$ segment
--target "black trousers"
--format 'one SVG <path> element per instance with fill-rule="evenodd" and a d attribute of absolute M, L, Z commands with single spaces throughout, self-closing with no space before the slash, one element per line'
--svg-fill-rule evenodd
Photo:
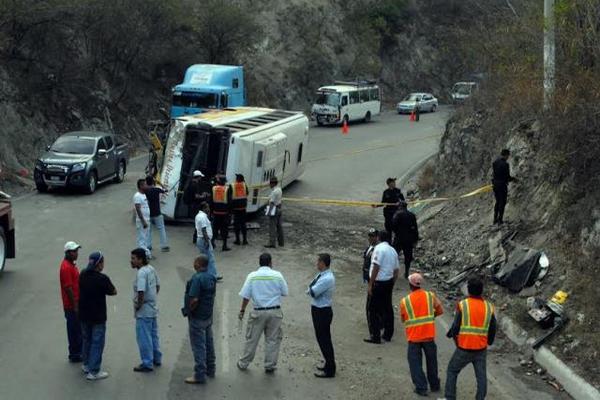
<path fill-rule="evenodd" d="M 336 369 L 334 350 L 331 337 L 331 332 L 330 327 L 332 322 L 333 314 L 331 307 L 325 307 L 321 308 L 313 306 L 312 305 L 311 310 L 313 324 L 317 341 L 325 361 L 324 370 L 325 374 L 331 375 L 335 375 Z"/>
<path fill-rule="evenodd" d="M 389 236 L 390 243 L 391 243 L 393 231 L 393 213 L 385 213 L 384 211 L 384 218 L 385 222 L 384 223 L 384 227 Z"/>
<path fill-rule="evenodd" d="M 494 223 L 503 222 L 504 211 L 507 201 L 508 190 L 508 186 L 504 184 L 494 184 L 493 188 L 496 202 L 494 209 Z"/>
<path fill-rule="evenodd" d="M 411 264 L 414 259 L 413 254 L 414 244 L 409 242 L 410 243 L 396 243 L 394 246 L 399 255 L 402 252 L 404 260 L 405 270 L 405 278 L 407 278 L 410 271 Z"/>
<path fill-rule="evenodd" d="M 234 233 L 235 231 L 236 241 L 239 242 L 240 240 L 240 232 L 242 235 L 244 243 L 247 241 L 247 234 L 246 219 L 247 215 L 246 210 L 234 210 L 233 213 Z"/>
<path fill-rule="evenodd" d="M 390 341 L 394 333 L 394 311 L 392 303 L 392 295 L 394 284 L 393 279 L 385 281 L 376 281 L 373 286 L 372 295 L 368 297 L 367 314 L 368 322 L 371 338 L 378 341 L 382 338 Z"/>
<path fill-rule="evenodd" d="M 226 247 L 227 243 L 227 239 L 230 220 L 229 214 L 213 214 L 214 237 L 220 237 L 223 241 L 223 247 Z"/>

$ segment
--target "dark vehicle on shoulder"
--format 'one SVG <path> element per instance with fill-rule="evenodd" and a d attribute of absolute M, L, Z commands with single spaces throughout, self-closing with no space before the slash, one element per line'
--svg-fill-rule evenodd
<path fill-rule="evenodd" d="M 118 183 L 123 181 L 126 173 L 128 160 L 128 144 L 120 143 L 118 136 L 109 133 L 80 131 L 67 133 L 58 138 L 37 161 L 35 165 L 34 176 L 36 187 L 39 192 L 46 192 L 49 188 L 62 187 L 72 187 L 79 188 L 89 194 L 94 193 L 98 185 L 110 181 Z"/>
<path fill-rule="evenodd" d="M 10 200 L 10 196 L 1 191 L 0 192 L 0 271 L 1 273 L 4 269 L 6 259 L 15 258 L 16 254 L 14 221 L 12 215 L 12 209 Z"/>

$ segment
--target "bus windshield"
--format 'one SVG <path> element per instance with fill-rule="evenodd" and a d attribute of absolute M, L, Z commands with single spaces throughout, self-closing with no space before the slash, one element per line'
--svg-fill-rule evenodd
<path fill-rule="evenodd" d="M 184 107 L 198 108 L 209 109 L 213 109 L 218 108 L 218 95 L 211 93 L 180 92 L 173 94 L 173 106 Z"/>
<path fill-rule="evenodd" d="M 338 106 L 340 103 L 340 97 L 339 93 L 325 92 L 318 92 L 317 95 L 316 104 L 325 104 L 334 106 Z"/>
<path fill-rule="evenodd" d="M 455 84 L 453 88 L 453 93 L 464 95 L 470 95 L 471 91 L 472 85 L 468 84 Z"/>

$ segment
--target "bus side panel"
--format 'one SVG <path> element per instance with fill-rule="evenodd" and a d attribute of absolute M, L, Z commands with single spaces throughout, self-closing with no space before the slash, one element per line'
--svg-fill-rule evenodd
<path fill-rule="evenodd" d="M 266 147 L 260 143 L 251 141 L 248 146 L 251 157 L 250 171 L 246 179 L 249 189 L 248 206 L 247 208 L 248 212 L 256 212 L 262 205 L 266 204 L 266 200 L 259 199 L 259 197 L 266 196 L 268 192 L 268 185 L 263 181 L 264 173 L 264 162 L 266 154 Z"/>
<path fill-rule="evenodd" d="M 177 122 L 169 134 L 164 157 L 160 173 L 160 180 L 163 186 L 168 189 L 168 193 L 161 195 L 161 211 L 167 218 L 174 219 L 177 202 L 181 195 L 178 196 L 183 155 L 182 153 L 185 129 L 181 122 Z"/>

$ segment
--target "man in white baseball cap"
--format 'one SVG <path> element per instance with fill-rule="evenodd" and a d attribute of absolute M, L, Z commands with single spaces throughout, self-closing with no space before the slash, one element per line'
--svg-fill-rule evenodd
<path fill-rule="evenodd" d="M 193 173 L 193 177 L 195 178 L 200 177 L 204 177 L 205 175 L 199 170 L 195 170 Z"/>
<path fill-rule="evenodd" d="M 78 317 L 79 287 L 79 271 L 75 263 L 78 257 L 78 250 L 82 247 L 74 241 L 69 241 L 64 246 L 64 258 L 60 266 L 59 275 L 63 306 L 66 322 L 68 341 L 69 344 L 68 349 L 69 353 L 68 357 L 70 362 L 82 362 L 82 338 L 80 321 Z"/>

